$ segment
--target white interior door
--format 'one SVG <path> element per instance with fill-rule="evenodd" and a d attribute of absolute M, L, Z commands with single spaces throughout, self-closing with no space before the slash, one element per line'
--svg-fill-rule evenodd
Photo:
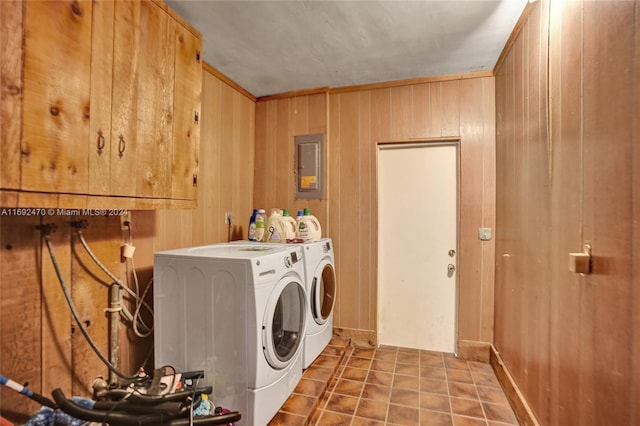
<path fill-rule="evenodd" d="M 458 144 L 435 144 L 431 143 L 411 144 L 379 144 L 378 167 L 378 340 L 381 344 L 449 352 L 455 352 L 456 333 L 457 257 L 458 189 Z"/>

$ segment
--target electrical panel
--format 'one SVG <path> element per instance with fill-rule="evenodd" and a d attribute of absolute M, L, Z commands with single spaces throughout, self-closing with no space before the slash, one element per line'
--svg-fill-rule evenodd
<path fill-rule="evenodd" d="M 295 199 L 322 199 L 324 190 L 323 177 L 323 147 L 324 139 L 323 134 L 312 134 L 308 135 L 299 135 L 294 137 L 295 145 L 295 174 L 296 186 Z"/>

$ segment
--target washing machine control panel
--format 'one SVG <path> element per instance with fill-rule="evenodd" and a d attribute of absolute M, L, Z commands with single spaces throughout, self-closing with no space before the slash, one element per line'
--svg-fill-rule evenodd
<path fill-rule="evenodd" d="M 301 260 L 298 255 L 297 251 L 292 251 L 288 256 L 284 258 L 284 264 L 286 268 L 290 268 L 299 261 Z"/>

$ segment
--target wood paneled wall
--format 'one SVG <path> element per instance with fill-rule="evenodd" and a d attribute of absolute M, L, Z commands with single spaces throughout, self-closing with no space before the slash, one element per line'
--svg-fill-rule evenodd
<path fill-rule="evenodd" d="M 87 258 L 70 225 L 71 220 L 88 219 L 89 227 L 82 232 L 100 260 L 112 271 L 131 278 L 130 271 L 120 259 L 120 244 L 129 237 L 121 231 L 119 217 L 12 216 L 0 215 L 0 373 L 21 383 L 28 382 L 30 389 L 49 397 L 53 389 L 60 387 L 67 396 L 75 395 L 89 397 L 91 379 L 100 375 L 107 377 L 108 371 L 89 348 L 71 316 L 47 252 L 36 226 L 41 223 L 55 223 L 58 229 L 51 237 L 58 261 L 82 319 L 89 322 L 89 332 L 104 354 L 108 355 L 107 320 L 103 310 L 108 306 L 107 289 L 110 280 Z M 253 202 L 253 175 L 255 102 L 205 70 L 203 77 L 202 117 L 198 208 L 193 210 L 132 211 L 132 236 L 136 250 L 134 258 L 140 284 L 143 289 L 151 278 L 153 271 L 153 253 L 160 250 L 226 241 L 228 237 L 228 228 L 224 221 L 225 212 L 233 212 L 232 238 L 237 239 L 244 237 Z M 0 385 L 0 415 L 21 424 L 38 410 L 38 404 Z M 131 373 L 143 362 L 148 352 L 150 342 L 132 338 L 126 328 L 121 326 L 121 371 Z"/>
<path fill-rule="evenodd" d="M 637 354 L 640 301 L 638 266 L 640 262 L 638 223 L 640 219 L 638 125 L 640 75 L 638 2 L 544 1 L 536 4 L 502 65 L 497 69 L 496 84 L 497 136 L 497 206 L 495 346 L 541 424 L 638 424 L 639 363 Z M 582 251 L 584 242 L 593 245 L 593 274 L 583 276 L 568 271 L 568 253 Z"/>
<path fill-rule="evenodd" d="M 293 200 L 293 136 L 298 134 L 324 132 L 326 139 L 326 171 L 327 191 L 324 199 L 311 207 L 323 225 L 323 234 L 334 240 L 338 289 L 333 327 L 363 344 L 376 344 L 377 276 L 377 250 L 376 157 L 377 143 L 383 141 L 412 141 L 446 137 L 461 140 L 461 203 L 459 285 L 460 290 L 458 327 L 460 340 L 491 342 L 493 326 L 493 284 L 494 242 L 478 242 L 477 227 L 494 227 L 495 132 L 494 77 L 483 77 L 342 92 L 325 93 L 281 99 L 258 101 L 256 108 L 256 157 L 255 204 L 268 207 L 305 205 Z M 414 214 L 408 205 L 405 215 L 408 227 Z M 276 157 L 275 151 L 288 153 Z"/>

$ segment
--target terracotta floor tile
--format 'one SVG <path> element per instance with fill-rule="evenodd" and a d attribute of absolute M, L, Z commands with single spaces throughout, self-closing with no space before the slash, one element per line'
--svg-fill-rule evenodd
<path fill-rule="evenodd" d="M 345 414 L 328 411 L 324 411 L 318 420 L 317 425 L 320 426 L 342 426 L 349 425 L 351 421 L 353 416 Z"/>
<path fill-rule="evenodd" d="M 419 424 L 419 409 L 399 405 L 391 404 L 388 409 L 387 422 L 392 424 L 412 426 Z"/>
<path fill-rule="evenodd" d="M 418 365 L 420 361 L 420 354 L 418 353 L 414 353 L 398 352 L 397 358 L 396 361 L 400 363 L 406 363 L 416 365 Z"/>
<path fill-rule="evenodd" d="M 381 421 L 385 421 L 389 404 L 385 402 L 381 401 L 374 400 L 368 399 L 361 399 L 357 408 L 355 415 L 359 417 Z"/>
<path fill-rule="evenodd" d="M 347 379 L 358 381 L 364 381 L 369 373 L 369 369 L 363 369 L 350 367 L 346 367 L 342 373 L 341 377 Z"/>
<path fill-rule="evenodd" d="M 482 405 L 487 419 L 489 420 L 507 423 L 512 424 L 517 424 L 517 420 L 512 410 L 509 405 L 505 404 L 496 404 L 483 402 Z"/>
<path fill-rule="evenodd" d="M 359 417 L 355 416 L 352 421 L 351 426 L 385 426 L 385 422 L 381 421 L 376 421 L 376 420 Z"/>
<path fill-rule="evenodd" d="M 483 419 L 466 417 L 454 415 L 453 417 L 454 425 L 455 426 L 483 426 L 487 425 L 486 421 Z"/>
<path fill-rule="evenodd" d="M 360 381 L 355 381 L 344 379 L 340 379 L 336 385 L 333 391 L 335 393 L 357 397 L 360 397 L 364 386 L 364 382 Z"/>
<path fill-rule="evenodd" d="M 390 398 L 391 388 L 387 386 L 382 386 L 380 385 L 367 383 L 364 387 L 361 397 L 385 402 L 388 402 Z"/>
<path fill-rule="evenodd" d="M 311 416 L 318 406 L 318 398 L 303 395 L 293 394 L 287 400 L 280 410 L 281 411 L 293 414 L 301 415 L 307 418 Z"/>
<path fill-rule="evenodd" d="M 450 382 L 448 383 L 449 391 L 449 395 L 455 397 L 471 399 L 478 399 L 477 391 L 475 385 L 460 383 Z"/>
<path fill-rule="evenodd" d="M 332 368 L 336 369 L 340 362 L 340 357 L 336 356 L 326 355 L 321 355 L 313 361 L 312 365 L 318 367 Z"/>
<path fill-rule="evenodd" d="M 447 413 L 451 413 L 450 401 L 449 397 L 445 395 L 431 393 L 425 392 L 420 392 L 420 408 L 425 409 Z"/>
<path fill-rule="evenodd" d="M 420 425 L 429 426 L 452 426 L 453 424 L 452 418 L 451 414 L 445 413 L 422 409 L 420 412 Z"/>
<path fill-rule="evenodd" d="M 446 368 L 446 375 L 448 382 L 459 382 L 464 383 L 473 384 L 474 382 L 471 372 L 467 370 Z"/>
<path fill-rule="evenodd" d="M 469 368 L 471 372 L 482 373 L 490 374 L 494 374 L 493 368 L 492 367 L 489 363 L 485 363 L 476 361 L 468 361 Z"/>
<path fill-rule="evenodd" d="M 479 401 L 470 399 L 454 398 L 450 398 L 451 407 L 451 411 L 454 415 L 458 415 L 470 417 L 480 418 L 484 419 L 484 413 L 481 405 Z"/>
<path fill-rule="evenodd" d="M 334 369 L 329 368 L 310 366 L 304 373 L 305 378 L 313 379 L 325 381 L 329 381 L 334 374 Z"/>
<path fill-rule="evenodd" d="M 399 360 L 396 364 L 395 370 L 395 374 L 398 374 L 412 376 L 419 376 L 420 372 L 420 369 L 418 365 L 414 364 L 408 364 L 400 363 Z"/>
<path fill-rule="evenodd" d="M 469 370 L 468 361 L 461 359 L 453 357 L 449 357 L 445 356 L 444 359 L 445 365 L 447 368 L 458 369 Z"/>
<path fill-rule="evenodd" d="M 419 377 L 415 376 L 407 376 L 396 374 L 395 373 L 392 385 L 393 388 L 399 388 L 411 390 L 416 390 L 414 391 L 420 390 L 420 381 Z"/>
<path fill-rule="evenodd" d="M 400 425 L 457 426 L 505 426 L 517 424 L 517 420 L 489 364 L 459 359 L 453 354 L 387 346 L 380 348 L 355 348 L 345 344 L 345 339 L 333 339 L 334 346 L 327 346 L 323 352 L 304 373 L 303 377 L 292 395 L 268 426 L 329 426 L 333 425 L 372 426 Z"/>
<path fill-rule="evenodd" d="M 274 418 L 267 424 L 270 426 L 303 426 L 307 424 L 307 416 L 296 415 L 279 411 Z"/>
<path fill-rule="evenodd" d="M 424 392 L 436 393 L 438 394 L 447 395 L 449 394 L 447 382 L 443 380 L 424 378 L 420 378 L 420 390 Z"/>
<path fill-rule="evenodd" d="M 358 403 L 358 398 L 350 396 L 338 394 L 335 393 L 330 396 L 325 408 L 325 410 L 328 410 L 340 413 L 345 414 L 353 415 L 354 412 Z"/>
<path fill-rule="evenodd" d="M 387 361 L 379 359 L 374 359 L 371 364 L 371 370 L 390 372 L 393 372 L 395 369 L 395 362 L 393 361 Z"/>
<path fill-rule="evenodd" d="M 370 371 L 368 375 L 366 381 L 366 382 L 380 385 L 391 386 L 393 379 L 393 374 L 384 372 L 374 371 Z"/>
<path fill-rule="evenodd" d="M 476 385 L 478 386 L 493 387 L 500 388 L 500 385 L 495 375 L 494 374 L 480 373 L 472 373 L 473 378 Z"/>
<path fill-rule="evenodd" d="M 376 350 L 372 348 L 355 348 L 352 354 L 353 357 L 372 359 L 374 355 Z"/>
<path fill-rule="evenodd" d="M 437 367 L 444 368 L 444 361 L 442 357 L 426 356 L 422 356 L 420 360 L 420 366 L 423 367 Z"/>
<path fill-rule="evenodd" d="M 310 396 L 316 397 L 320 397 L 325 391 L 327 387 L 327 382 L 323 381 L 308 379 L 303 377 L 298 384 L 294 390 L 294 393 Z"/>
<path fill-rule="evenodd" d="M 410 407 L 416 407 L 416 408 L 420 406 L 420 396 L 418 391 L 413 391 L 402 389 L 398 389 L 392 388 L 391 390 L 390 403 L 395 404 L 402 405 Z"/>
<path fill-rule="evenodd" d="M 419 355 L 421 351 L 419 350 L 421 349 L 410 348 L 402 347 L 398 347 L 398 352 L 401 353 L 415 354 Z"/>
<path fill-rule="evenodd" d="M 374 359 L 389 361 L 391 361 L 395 362 L 398 353 L 389 351 L 381 350 L 380 349 L 376 351 L 374 355 Z"/>
<path fill-rule="evenodd" d="M 362 358 L 354 357 L 352 356 L 346 365 L 349 367 L 360 368 L 365 369 L 369 369 L 371 365 L 371 359 Z"/>
<path fill-rule="evenodd" d="M 420 377 L 424 378 L 437 379 L 443 380 L 446 379 L 446 371 L 444 368 L 430 367 L 425 367 L 420 369 Z"/>
<path fill-rule="evenodd" d="M 481 401 L 502 404 L 508 404 L 508 400 L 501 388 L 485 387 L 481 386 L 477 386 L 476 388 Z"/>

